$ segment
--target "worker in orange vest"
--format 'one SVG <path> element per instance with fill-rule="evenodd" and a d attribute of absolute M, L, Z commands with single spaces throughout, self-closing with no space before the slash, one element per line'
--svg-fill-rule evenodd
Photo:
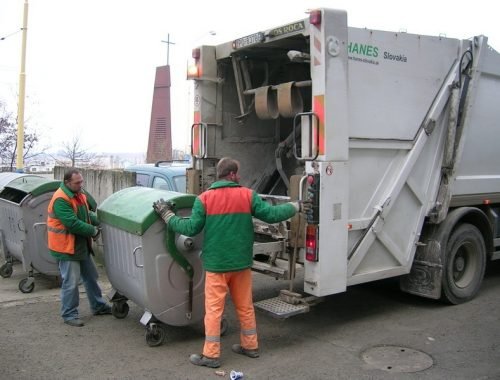
<path fill-rule="evenodd" d="M 72 168 L 64 173 L 64 179 L 59 188 L 54 194 L 48 207 L 47 229 L 48 233 L 48 245 L 51 255 L 57 259 L 62 279 L 61 292 L 61 315 L 65 323 L 71 326 L 79 327 L 84 326 L 84 322 L 80 319 L 78 311 L 79 301 L 79 294 L 78 285 L 81 278 L 87 294 L 91 309 L 94 315 L 100 315 L 111 314 L 111 307 L 102 296 L 101 290 L 97 282 L 98 273 L 91 255 L 93 255 L 91 239 L 97 239 L 100 231 L 96 214 L 91 211 L 83 187 L 83 177 L 79 170 Z"/>

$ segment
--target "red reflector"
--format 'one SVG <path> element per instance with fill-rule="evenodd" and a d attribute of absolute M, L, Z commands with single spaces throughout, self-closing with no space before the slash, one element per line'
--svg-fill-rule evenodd
<path fill-rule="evenodd" d="M 321 25 L 321 10 L 314 10 L 310 12 L 309 19 L 311 24 L 317 26 Z"/>
<path fill-rule="evenodd" d="M 314 225 L 308 225 L 306 229 L 306 257 L 305 257 L 307 261 L 318 262 L 318 248 L 317 244 L 318 240 L 318 227 Z"/>
<path fill-rule="evenodd" d="M 196 48 L 192 50 L 192 58 L 197 59 L 199 59 L 201 56 L 201 52 L 199 48 Z"/>

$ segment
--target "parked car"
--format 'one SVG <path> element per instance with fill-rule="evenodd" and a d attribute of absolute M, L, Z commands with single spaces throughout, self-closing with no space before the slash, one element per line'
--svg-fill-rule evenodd
<path fill-rule="evenodd" d="M 190 164 L 186 161 L 159 161 L 154 164 L 141 164 L 130 166 L 123 170 L 136 173 L 136 185 L 141 186 L 185 193 L 186 191 L 186 169 L 190 167 Z"/>

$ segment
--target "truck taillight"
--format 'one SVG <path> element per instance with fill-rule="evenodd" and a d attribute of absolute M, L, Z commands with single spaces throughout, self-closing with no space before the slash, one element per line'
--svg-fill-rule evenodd
<path fill-rule="evenodd" d="M 319 27 L 321 24 L 321 10 L 312 10 L 309 15 L 309 18 L 310 24 L 314 25 Z"/>
<path fill-rule="evenodd" d="M 305 257 L 307 261 L 316 262 L 318 261 L 318 226 L 314 225 L 308 225 L 306 229 L 306 253 Z"/>
<path fill-rule="evenodd" d="M 197 64 L 196 63 L 192 63 L 188 65 L 187 70 L 187 79 L 196 79 L 200 77 L 199 69 Z"/>
<path fill-rule="evenodd" d="M 201 63 L 200 65 L 201 50 L 200 48 L 196 48 L 192 50 L 192 56 L 193 60 L 190 62 L 188 62 L 187 73 L 187 79 L 197 79 L 201 77 L 201 67 L 200 69 Z"/>

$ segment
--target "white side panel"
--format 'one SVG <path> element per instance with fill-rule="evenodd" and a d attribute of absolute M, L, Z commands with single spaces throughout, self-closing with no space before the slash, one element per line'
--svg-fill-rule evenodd
<path fill-rule="evenodd" d="M 427 112 L 458 54 L 460 41 L 455 39 L 425 36 L 403 33 L 396 33 L 354 28 L 350 27 L 348 51 L 349 59 L 349 86 L 348 90 L 349 104 L 350 138 L 375 139 L 413 140 Z"/>
<path fill-rule="evenodd" d="M 447 117 L 443 115 L 438 121 L 438 125 L 430 137 L 422 134 L 411 149 L 391 149 L 391 143 L 381 144 L 374 141 L 364 149 L 354 148 L 350 149 L 350 176 L 351 194 L 349 222 L 353 225 L 353 230 L 349 232 L 349 257 L 347 269 L 348 285 L 380 279 L 410 272 L 416 245 L 424 219 L 435 198 L 438 189 Z M 356 223 L 357 220 L 367 220 L 374 223 Z"/>
<path fill-rule="evenodd" d="M 462 157 L 457 170 L 456 181 L 453 188 L 453 195 L 483 194 L 500 193 L 500 79 L 500 54 L 487 46 L 486 41 L 480 56 L 474 58 L 479 60 L 477 74 L 476 88 L 471 90 L 476 92 L 468 117 L 467 123 L 463 138 L 464 142 Z"/>

